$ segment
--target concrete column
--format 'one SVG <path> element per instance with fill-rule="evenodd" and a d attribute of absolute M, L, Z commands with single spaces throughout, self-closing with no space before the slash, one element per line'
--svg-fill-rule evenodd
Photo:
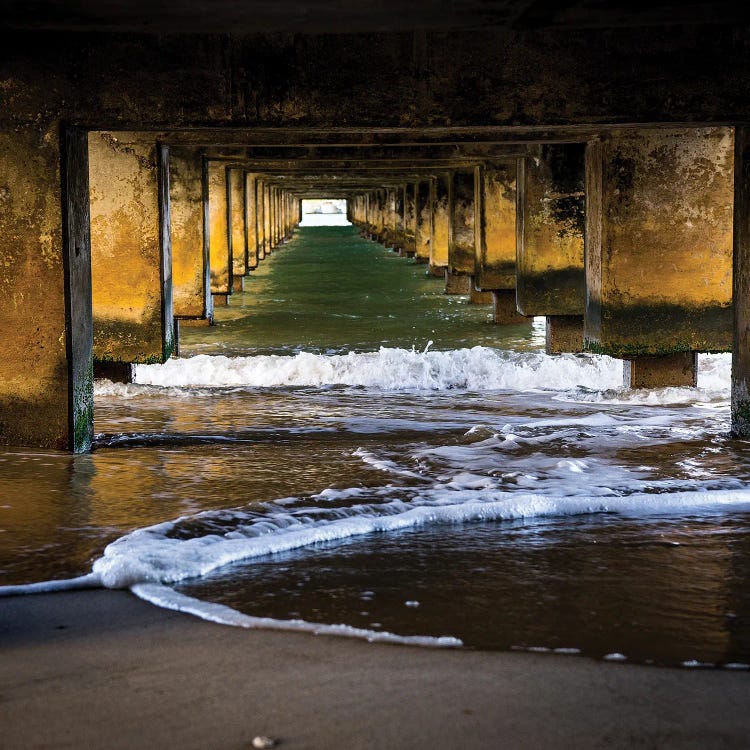
<path fill-rule="evenodd" d="M 429 274 L 437 276 L 444 276 L 448 266 L 449 258 L 450 213 L 449 208 L 449 199 L 451 175 L 447 172 L 438 174 L 431 182 L 432 194 L 432 241 L 430 249 Z"/>
<path fill-rule="evenodd" d="M 735 127 L 734 189 L 733 281 L 733 336 L 731 385 L 732 389 L 731 422 L 732 433 L 735 437 L 750 438 L 750 127 Z"/>
<path fill-rule="evenodd" d="M 473 287 L 472 278 L 475 269 L 474 264 L 476 235 L 475 218 L 475 194 L 477 175 L 477 168 L 455 170 L 451 175 L 449 186 L 449 241 L 448 268 L 446 272 L 446 294 L 470 294 Z"/>
<path fill-rule="evenodd" d="M 272 218 L 271 207 L 272 203 L 271 196 L 271 188 L 265 181 L 263 184 L 263 198 L 264 212 L 263 216 L 264 220 L 264 230 L 266 254 L 270 255 L 274 248 L 272 229 Z"/>
<path fill-rule="evenodd" d="M 416 253 L 416 225 L 417 221 L 416 210 L 416 183 L 410 182 L 404 186 L 404 210 L 403 237 L 403 250 L 408 257 L 413 257 Z"/>
<path fill-rule="evenodd" d="M 259 264 L 263 260 L 264 260 L 267 254 L 267 240 L 265 232 L 265 215 L 264 184 L 261 179 L 256 179 L 255 184 L 255 199 L 256 221 L 256 245 Z"/>
<path fill-rule="evenodd" d="M 479 172 L 480 188 L 478 192 L 478 232 L 475 261 L 475 284 L 478 289 L 487 290 L 516 290 L 516 189 L 517 159 L 483 164 Z"/>
<path fill-rule="evenodd" d="M 488 294 L 493 305 L 493 322 L 503 325 L 516 325 L 529 321 L 516 309 L 516 184 L 517 160 L 513 159 L 485 164 L 480 167 L 476 195 L 477 234 L 475 248 L 475 272 L 473 288 Z"/>
<path fill-rule="evenodd" d="M 2 346 L 0 350 L 0 444 L 84 451 L 90 447 L 93 431 L 93 379 L 91 353 L 91 329 L 87 146 L 86 132 L 66 130 L 61 144 L 58 123 L 34 123 L 0 131 L 0 256 L 4 261 L 0 275 L 0 297 L 4 301 Z"/>
<path fill-rule="evenodd" d="M 203 193 L 203 158 L 195 148 L 172 146 L 170 150 L 170 232 L 172 256 L 172 272 L 174 317 L 184 324 L 189 320 L 210 322 L 213 316 L 213 306 L 210 291 L 210 268 L 207 245 L 204 240 Z"/>
<path fill-rule="evenodd" d="M 257 269 L 259 258 L 257 240 L 256 186 L 256 175 L 246 172 L 244 174 L 245 185 L 244 200 L 245 220 L 245 243 L 247 248 L 248 258 L 248 270 L 251 271 Z"/>
<path fill-rule="evenodd" d="M 175 344 L 172 296 L 169 191 L 169 156 L 167 147 L 155 143 L 152 134 L 96 131 L 89 134 L 89 174 L 91 237 L 91 258 L 94 360 L 135 363 L 162 362 L 172 355 Z"/>
<path fill-rule="evenodd" d="M 376 231 L 374 239 L 382 245 L 386 245 L 387 221 L 386 216 L 387 192 L 383 188 L 376 192 L 376 197 L 375 228 Z"/>
<path fill-rule="evenodd" d="M 517 225 L 517 303 L 519 311 L 528 316 L 543 315 L 552 318 L 548 323 L 548 353 L 559 353 L 563 351 L 583 351 L 583 316 L 585 301 L 584 242 L 585 222 L 585 144 L 547 144 L 533 147 L 529 158 L 518 160 Z M 580 335 L 573 335 L 573 328 L 580 326 Z M 563 323 L 562 316 L 571 316 L 571 320 Z"/>
<path fill-rule="evenodd" d="M 415 254 L 416 262 L 428 264 L 432 239 L 432 208 L 430 179 L 418 181 L 416 186 L 415 197 Z"/>
<path fill-rule="evenodd" d="M 233 276 L 233 266 L 229 236 L 228 211 L 228 169 L 223 162 L 209 160 L 207 167 L 208 221 L 208 233 L 211 285 L 214 305 L 227 305 L 229 296 L 232 292 Z"/>
<path fill-rule="evenodd" d="M 734 145 L 732 129 L 724 127 L 702 128 L 626 128 L 606 133 L 587 149 L 586 265 L 587 299 L 585 319 L 585 342 L 588 349 L 631 360 L 634 364 L 625 370 L 633 385 L 690 385 L 695 383 L 694 352 L 728 351 L 731 346 Z M 739 223 L 741 237 L 744 218 Z"/>
<path fill-rule="evenodd" d="M 244 291 L 244 278 L 248 271 L 248 252 L 246 242 L 245 215 L 245 174 L 243 169 L 232 167 L 227 169 L 227 218 L 229 230 L 229 250 L 232 260 L 232 292 L 240 292 Z"/>

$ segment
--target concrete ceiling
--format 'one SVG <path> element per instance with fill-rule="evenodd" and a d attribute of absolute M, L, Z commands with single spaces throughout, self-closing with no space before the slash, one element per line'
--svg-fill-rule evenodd
<path fill-rule="evenodd" d="M 480 0 L 0 0 L 0 28 L 81 31 L 114 31 L 213 33 L 285 32 L 298 33 L 390 32 L 420 30 L 444 30 L 496 27 L 527 29 L 553 27 L 578 28 L 612 28 L 634 26 L 748 23 L 750 9 L 747 3 L 696 0 Z"/>

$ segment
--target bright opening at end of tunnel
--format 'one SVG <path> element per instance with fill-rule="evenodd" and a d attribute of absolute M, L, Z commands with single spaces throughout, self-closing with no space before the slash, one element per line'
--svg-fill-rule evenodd
<path fill-rule="evenodd" d="M 347 201 L 344 199 L 334 199 L 324 198 L 322 199 L 308 199 L 302 200 L 302 219 L 300 226 L 304 227 L 313 226 L 350 226 L 351 224 L 347 218 Z"/>

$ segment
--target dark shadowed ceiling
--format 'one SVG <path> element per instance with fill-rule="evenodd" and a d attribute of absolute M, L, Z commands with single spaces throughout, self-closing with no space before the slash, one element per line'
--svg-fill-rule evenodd
<path fill-rule="evenodd" d="M 21 29 L 215 33 L 290 32 L 329 33 L 459 29 L 497 27 L 526 29 L 554 27 L 581 28 L 585 27 L 606 28 L 637 26 L 747 23 L 750 13 L 749 3 L 742 2 L 671 0 L 525 0 L 0 0 L 0 28 Z"/>

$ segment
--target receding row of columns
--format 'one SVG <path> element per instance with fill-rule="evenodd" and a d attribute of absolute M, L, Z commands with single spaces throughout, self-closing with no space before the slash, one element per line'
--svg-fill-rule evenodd
<path fill-rule="evenodd" d="M 591 351 L 625 359 L 625 385 L 636 387 L 696 385 L 698 352 L 729 352 L 732 342 L 732 279 L 734 183 L 734 133 L 732 127 L 610 129 L 592 141 L 531 145 L 524 157 L 482 161 L 352 197 L 352 219 L 370 237 L 429 263 L 429 273 L 446 276 L 446 292 L 471 295 L 472 301 L 483 302 L 482 293 L 491 292 L 495 303 L 495 323 L 512 325 L 532 316 L 546 316 L 548 353 Z M 419 241 L 409 245 L 412 230 Z"/>
<path fill-rule="evenodd" d="M 445 164 L 407 166 L 389 178 L 386 168 L 341 167 L 330 184 L 341 184 L 350 168 L 364 186 L 349 191 L 349 217 L 368 235 L 425 264 L 426 272 L 446 278 L 446 290 L 472 294 L 477 303 L 492 294 L 498 324 L 512 324 L 538 314 L 547 318 L 548 351 L 595 351 L 625 359 L 627 384 L 651 386 L 695 383 L 697 352 L 733 351 L 733 430 L 750 435 L 750 358 L 748 338 L 750 174 L 746 128 L 637 126 L 606 129 L 587 140 L 538 143 Z M 0 443 L 88 449 L 93 431 L 93 363 L 163 362 L 176 349 L 179 325 L 210 324 L 215 306 L 243 288 L 247 275 L 290 235 L 300 218 L 300 197 L 283 175 L 252 162 L 179 142 L 161 143 L 150 133 L 89 131 L 68 127 L 54 132 L 0 134 L 2 272 L 0 279 L 8 320 L 0 362 Z M 319 179 L 311 166 L 306 177 Z"/>
<path fill-rule="evenodd" d="M 163 362 L 178 348 L 180 326 L 212 325 L 215 305 L 226 305 L 231 295 L 244 289 L 245 278 L 292 233 L 300 218 L 300 200 L 244 166 L 211 157 L 194 148 L 158 144 L 146 133 L 90 132 L 88 142 L 93 334 L 93 357 L 96 374 L 123 380 L 131 378 L 133 364 Z"/>

